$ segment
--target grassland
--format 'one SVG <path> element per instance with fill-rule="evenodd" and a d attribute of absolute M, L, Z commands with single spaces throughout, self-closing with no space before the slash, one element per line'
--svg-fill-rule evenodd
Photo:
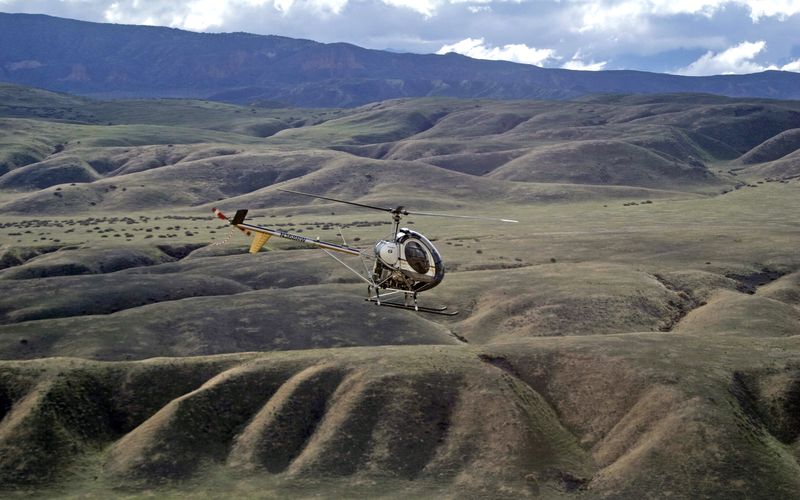
<path fill-rule="evenodd" d="M 800 103 L 701 96 L 605 96 L 567 103 L 466 101 L 439 99 L 389 101 L 347 111 L 244 108 L 200 101 L 126 101 L 106 103 L 2 85 L 0 207 L 0 483 L 3 493 L 22 496 L 395 497 L 621 498 L 642 497 L 789 498 L 800 489 L 800 168 L 797 155 Z M 282 193 L 277 186 L 374 204 L 519 219 L 519 225 L 415 216 L 403 222 L 430 237 L 446 259 L 445 282 L 421 298 L 461 311 L 452 319 L 376 307 L 363 301 L 364 283 L 324 254 L 283 241 L 254 256 L 246 253 L 247 239 L 211 219 L 210 208 L 250 208 L 253 222 L 369 249 L 391 229 L 385 215 Z"/>

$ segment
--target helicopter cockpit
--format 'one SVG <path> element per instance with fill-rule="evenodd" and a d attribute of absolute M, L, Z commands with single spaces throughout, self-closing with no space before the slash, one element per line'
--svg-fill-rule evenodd
<path fill-rule="evenodd" d="M 419 291 L 432 288 L 442 281 L 445 272 L 442 258 L 438 251 L 426 237 L 415 231 L 405 228 L 399 228 L 396 233 L 394 241 L 380 240 L 374 247 L 376 262 L 373 272 L 375 281 L 398 289 Z"/>
<path fill-rule="evenodd" d="M 423 274 L 427 273 L 430 268 L 430 265 L 428 255 L 419 243 L 413 240 L 407 242 L 404 247 L 404 256 L 406 261 L 412 269 L 418 273 Z"/>

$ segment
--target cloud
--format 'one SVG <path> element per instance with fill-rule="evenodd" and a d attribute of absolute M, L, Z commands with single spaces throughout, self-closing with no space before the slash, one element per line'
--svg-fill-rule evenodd
<path fill-rule="evenodd" d="M 108 4 L 103 12 L 103 17 L 106 22 L 130 24 L 163 25 L 197 31 L 204 31 L 210 28 L 222 26 L 231 7 L 230 1 L 198 0 L 191 0 L 186 2 L 169 4 L 152 0 L 120 0 Z"/>
<path fill-rule="evenodd" d="M 324 14 L 333 15 L 340 15 L 345 7 L 349 4 L 349 0 L 253 0 L 238 0 L 244 3 L 266 5 L 272 4 L 274 8 L 284 14 L 288 14 L 291 10 L 307 12 L 316 15 Z"/>
<path fill-rule="evenodd" d="M 440 5 L 448 2 L 439 0 L 382 0 L 385 4 L 397 7 L 405 8 L 421 14 L 426 17 L 432 17 Z"/>
<path fill-rule="evenodd" d="M 742 3 L 746 3 L 751 12 L 751 18 L 756 22 L 764 17 L 776 17 L 784 19 L 793 15 L 800 13 L 800 0 L 750 0 Z"/>
<path fill-rule="evenodd" d="M 572 18 L 579 21 L 579 25 L 572 28 L 581 33 L 595 31 L 616 31 L 622 28 L 641 30 L 652 18 L 686 15 L 710 18 L 727 8 L 741 8 L 748 11 L 751 22 L 756 23 L 765 18 L 775 18 L 782 20 L 800 13 L 800 0 L 566 0 L 576 15 Z"/>
<path fill-rule="evenodd" d="M 534 65 L 541 65 L 545 62 L 552 59 L 557 59 L 555 51 L 551 49 L 539 49 L 522 44 L 508 44 L 501 47 L 492 47 L 486 44 L 484 38 L 472 39 L 474 38 L 467 38 L 450 45 L 444 45 L 435 53 L 440 54 L 445 54 L 453 52 L 477 59 L 502 60 Z"/>
<path fill-rule="evenodd" d="M 105 2 L 94 0 L 85 0 L 106 5 L 103 11 L 103 19 L 107 22 L 133 24 L 162 25 L 195 31 L 205 31 L 224 27 L 241 19 L 241 12 L 258 12 L 267 9 L 285 16 L 292 11 L 302 11 L 312 16 L 329 15 L 338 15 L 348 4 L 350 0 L 188 0 L 173 2 L 158 0 L 119 0 L 111 2 Z M 77 2 L 81 0 L 65 0 L 69 2 Z"/>
<path fill-rule="evenodd" d="M 579 49 L 573 56 L 572 59 L 564 63 L 561 68 L 570 70 L 589 71 L 600 71 L 604 69 L 607 64 L 607 61 L 596 62 L 592 59 L 589 63 L 583 61 L 583 57 Z"/>
<path fill-rule="evenodd" d="M 800 59 L 792 61 L 782 66 L 778 66 L 774 64 L 760 64 L 754 59 L 765 50 L 767 45 L 764 40 L 753 42 L 742 42 L 719 53 L 709 51 L 686 67 L 680 69 L 676 73 L 689 76 L 702 76 L 720 74 L 744 74 L 761 72 L 769 70 L 776 70 L 800 72 Z"/>
<path fill-rule="evenodd" d="M 780 68 L 782 71 L 799 72 L 800 72 L 800 58 L 797 59 L 785 65 Z"/>
<path fill-rule="evenodd" d="M 436 53 L 441 55 L 453 52 L 477 59 L 502 60 L 540 66 L 550 65 L 562 59 L 553 49 L 540 49 L 521 44 L 509 44 L 498 47 L 493 47 L 485 42 L 484 38 L 468 38 L 452 44 L 442 46 Z M 579 49 L 571 59 L 562 64 L 561 68 L 573 70 L 590 71 L 600 71 L 606 67 L 607 61 L 594 61 L 586 62 Z"/>
<path fill-rule="evenodd" d="M 380 0 L 384 3 L 391 6 L 409 9 L 422 15 L 427 18 L 433 17 L 450 6 L 466 6 L 466 10 L 472 13 L 485 12 L 493 12 L 492 5 L 500 5 L 506 3 L 513 3 L 518 4 L 527 0 Z"/>
<path fill-rule="evenodd" d="M 709 51 L 686 67 L 681 69 L 677 73 L 689 76 L 700 76 L 718 74 L 740 74 L 760 72 L 764 70 L 763 66 L 754 62 L 753 59 L 767 47 L 764 40 L 755 42 L 743 42 L 720 53 Z"/>

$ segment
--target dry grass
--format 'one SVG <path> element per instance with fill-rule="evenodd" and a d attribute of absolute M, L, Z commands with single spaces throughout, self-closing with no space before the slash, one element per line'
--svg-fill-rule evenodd
<path fill-rule="evenodd" d="M 3 185 L 26 191 L 1 191 L 0 305 L 0 452 L 2 493 L 52 496 L 373 497 L 689 497 L 791 497 L 798 489 L 798 331 L 800 183 L 793 178 L 795 153 L 781 154 L 797 124 L 797 104 L 694 96 L 598 97 L 572 103 L 400 100 L 349 110 L 248 110 L 198 101 L 77 103 L 66 96 L 18 95 L 0 143 Z M 210 207 L 249 208 L 252 221 L 334 241 L 344 238 L 367 251 L 390 230 L 384 215 L 282 193 L 281 186 L 383 206 L 520 219 L 519 225 L 409 216 L 403 223 L 431 237 L 446 260 L 447 276 L 440 286 L 421 297 L 424 304 L 445 304 L 462 312 L 450 319 L 376 307 L 363 301 L 364 284 L 323 254 L 271 239 L 268 250 L 252 257 L 240 233 L 226 246 L 205 246 L 226 236 L 228 229 L 211 220 Z M 70 182 L 76 166 L 94 182 Z M 54 106 L 52 113 L 34 105 L 44 99 Z"/>

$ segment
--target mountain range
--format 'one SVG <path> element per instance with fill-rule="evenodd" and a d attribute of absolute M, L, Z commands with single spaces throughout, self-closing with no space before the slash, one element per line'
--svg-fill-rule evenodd
<path fill-rule="evenodd" d="M 572 71 L 499 61 L 478 60 L 452 53 L 444 55 L 400 53 L 367 49 L 344 43 L 325 44 L 307 40 L 242 33 L 198 33 L 169 28 L 93 23 L 40 15 L 0 13 L 0 81 L 104 98 L 175 97 L 203 98 L 240 104 L 283 105 L 310 107 L 350 107 L 392 98 L 432 96 L 504 99 L 569 99 L 596 93 L 628 93 L 700 92 L 735 97 L 800 98 L 800 73 L 769 71 L 757 74 L 692 77 L 634 71 Z"/>

